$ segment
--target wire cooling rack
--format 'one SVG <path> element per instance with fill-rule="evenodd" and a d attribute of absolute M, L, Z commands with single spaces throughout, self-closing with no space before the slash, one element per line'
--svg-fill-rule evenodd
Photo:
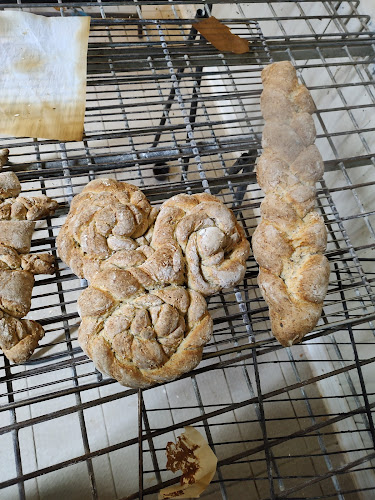
<path fill-rule="evenodd" d="M 108 176 L 135 183 L 156 206 L 174 194 L 207 191 L 219 196 L 236 214 L 250 239 L 257 222 L 262 196 L 254 172 L 256 156 L 260 153 L 263 122 L 259 105 L 262 67 L 270 62 L 289 58 L 316 101 L 317 144 L 325 160 L 326 175 L 318 187 L 318 205 L 330 233 L 327 254 L 331 267 L 330 284 L 321 322 L 299 347 L 282 348 L 271 335 L 267 308 L 256 285 L 257 265 L 251 256 L 243 284 L 208 299 L 214 322 L 214 338 L 205 349 L 202 363 L 191 373 L 174 382 L 143 391 L 129 390 L 98 373 L 77 343 L 78 318 L 76 300 L 84 286 L 60 260 L 56 277 L 37 277 L 30 317 L 43 323 L 47 334 L 31 360 L 22 366 L 11 365 L 0 356 L 0 499 L 156 498 L 157 490 L 179 480 L 166 469 L 165 446 L 191 424 L 204 434 L 219 460 L 216 476 L 203 496 L 210 499 L 281 498 L 371 498 L 375 487 L 374 410 L 374 243 L 374 108 L 373 65 L 375 37 L 358 1 L 238 2 L 169 1 L 39 2 L 18 0 L 0 5 L 46 15 L 91 15 L 88 59 L 87 100 L 84 141 L 69 143 L 32 139 L 0 139 L 1 146 L 10 148 L 11 169 L 17 172 L 26 195 L 43 193 L 60 201 L 60 211 L 48 221 L 38 223 L 31 250 L 56 252 L 55 238 L 66 216 L 72 198 L 95 176 Z M 252 45 L 249 55 L 220 54 L 192 29 L 192 20 L 214 14 Z"/>

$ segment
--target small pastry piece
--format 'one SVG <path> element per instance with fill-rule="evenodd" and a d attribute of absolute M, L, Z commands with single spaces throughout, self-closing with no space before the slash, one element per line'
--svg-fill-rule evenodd
<path fill-rule="evenodd" d="M 80 345 L 99 370 L 118 380 L 122 385 L 135 388 L 148 387 L 154 384 L 170 381 L 191 370 L 200 362 L 204 345 L 211 339 L 213 324 L 204 298 L 197 292 L 178 286 L 170 286 L 153 290 L 148 293 L 129 271 L 117 269 L 108 269 L 97 273 L 92 280 L 91 284 L 81 295 L 78 302 L 80 315 L 82 319 L 78 334 Z"/>
<path fill-rule="evenodd" d="M 187 283 L 189 287 L 207 296 L 216 293 L 222 289 L 237 285 L 243 279 L 246 268 L 246 261 L 250 252 L 250 246 L 243 229 L 236 219 L 232 211 L 225 206 L 218 198 L 208 194 L 200 194 L 192 195 L 180 194 L 169 199 L 161 206 L 160 211 L 155 223 L 151 245 L 154 249 L 162 248 L 167 243 L 180 247 L 186 260 L 187 270 Z"/>
<path fill-rule="evenodd" d="M 11 361 L 15 363 L 22 363 L 28 360 L 37 346 L 39 341 L 44 335 L 44 330 L 42 326 L 35 321 L 23 319 L 18 319 L 11 316 L 0 310 L 0 347 L 3 351 L 6 357 Z"/>
<path fill-rule="evenodd" d="M 30 311 L 32 291 L 34 284 L 34 274 L 52 274 L 54 271 L 54 256 L 47 254 L 41 254 L 37 255 L 31 254 L 19 256 L 15 250 L 0 246 L 0 309 L 17 318 L 22 318 Z"/>
<path fill-rule="evenodd" d="M 290 62 L 278 62 L 268 66 L 262 71 L 263 91 L 261 98 L 261 108 L 265 121 L 262 143 L 264 150 L 257 164 L 257 180 L 266 195 L 260 207 L 262 219 L 252 238 L 253 251 L 260 268 L 258 283 L 269 308 L 272 332 L 282 345 L 289 346 L 302 340 L 303 336 L 315 327 L 321 315 L 323 302 L 328 287 L 330 268 L 324 253 L 326 248 L 327 236 L 323 218 L 315 211 L 316 197 L 315 183 L 323 176 L 324 166 L 320 153 L 314 144 L 316 133 L 311 115 L 316 108 L 307 88 L 298 83 L 295 69 Z"/>
<path fill-rule="evenodd" d="M 154 289 L 161 286 L 165 286 L 170 284 L 181 285 L 185 284 L 185 265 L 181 250 L 178 246 L 167 243 L 164 246 L 155 251 L 151 246 L 143 245 L 134 250 L 120 250 L 116 252 L 107 260 L 102 262 L 101 269 L 106 269 L 115 268 L 127 270 L 141 283 L 144 288 L 149 289 Z"/>
<path fill-rule="evenodd" d="M 35 274 L 51 274 L 55 271 L 54 256 L 47 254 L 29 254 L 32 236 L 35 226 L 35 220 L 52 215 L 58 206 L 57 202 L 46 196 L 27 198 L 20 196 L 21 187 L 16 175 L 12 172 L 0 173 L 0 347 L 9 360 L 18 363 L 28 360 L 44 333 L 42 326 L 36 322 L 22 319 L 30 310 L 32 292 Z M 2 161 L 9 152 L 7 149 L 0 153 L 0 167 Z"/>
<path fill-rule="evenodd" d="M 8 161 L 9 149 L 5 148 L 4 149 L 0 149 L 0 169 L 4 166 L 6 165 L 7 161 Z"/>
<path fill-rule="evenodd" d="M 99 179 L 90 182 L 79 195 L 74 197 L 68 216 L 57 237 L 57 245 L 60 257 L 73 271 L 76 275 L 82 278 L 91 279 L 100 268 L 102 263 L 119 250 L 130 251 L 135 250 L 139 245 L 135 240 L 145 234 L 153 222 L 156 216 L 156 210 L 152 208 L 145 196 L 136 186 L 111 179 Z"/>
<path fill-rule="evenodd" d="M 17 318 L 22 318 L 29 312 L 31 305 L 31 298 L 34 281 L 33 275 L 27 271 L 19 270 L 14 270 L 0 269 L 0 309 Z"/>
<path fill-rule="evenodd" d="M 27 198 L 20 196 L 16 198 L 10 198 L 4 201 L 0 205 L 0 220 L 30 220 L 35 221 L 43 218 L 52 216 L 58 207 L 58 202 L 44 195 L 43 196 Z"/>
<path fill-rule="evenodd" d="M 16 363 L 22 363 L 29 358 L 44 334 L 43 328 L 36 321 L 20 319 L 30 311 L 32 292 L 35 274 L 52 274 L 55 269 L 53 256 L 49 254 L 20 254 L 14 249 L 0 244 L 0 347 L 8 359 Z"/>
<path fill-rule="evenodd" d="M 27 271 L 34 275 L 39 274 L 53 274 L 55 271 L 55 259 L 53 255 L 47 253 L 43 254 L 24 254 L 20 255 L 17 251 L 12 248 L 0 245 L 0 269 L 16 270 L 17 269 Z"/>
<path fill-rule="evenodd" d="M 14 172 L 4 172 L 0 174 L 0 200 L 3 200 L 7 198 L 11 198 L 16 197 L 20 194 L 21 190 L 21 185 L 18 178 Z M 1 203 L 0 205 L 0 214 L 1 212 Z"/>
<path fill-rule="evenodd" d="M 14 249 L 20 253 L 28 253 L 30 250 L 32 236 L 35 226 L 35 222 L 31 221 L 7 220 L 0 220 L 0 244 Z"/>

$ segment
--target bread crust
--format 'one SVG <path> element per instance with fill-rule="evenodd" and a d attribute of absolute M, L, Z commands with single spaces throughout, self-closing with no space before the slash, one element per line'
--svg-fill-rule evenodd
<path fill-rule="evenodd" d="M 261 221 L 254 233 L 252 240 L 253 251 L 260 268 L 258 283 L 269 308 L 272 331 L 281 344 L 287 346 L 301 341 L 304 335 L 314 329 L 321 315 L 324 298 L 327 292 L 330 271 L 328 262 L 324 254 L 327 242 L 327 235 L 323 219 L 315 210 L 316 198 L 315 182 L 323 176 L 324 166 L 321 156 L 315 145 L 316 130 L 311 115 L 316 108 L 307 89 L 298 83 L 295 69 L 290 62 L 280 62 L 269 65 L 262 71 L 263 91 L 261 97 L 261 108 L 265 121 L 262 143 L 264 150 L 257 164 L 257 181 L 266 194 L 261 206 Z"/>
<path fill-rule="evenodd" d="M 14 249 L 20 253 L 27 253 L 30 251 L 32 235 L 35 227 L 35 222 L 31 221 L 9 220 L 0 220 L 0 245 L 10 247 Z"/>
<path fill-rule="evenodd" d="M 225 206 L 219 199 L 206 193 L 191 195 L 180 194 L 169 199 L 161 206 L 160 211 L 155 223 L 151 245 L 155 248 L 160 248 L 167 242 L 172 245 L 179 245 L 186 260 L 188 287 L 199 292 L 205 296 L 213 295 L 223 289 L 237 285 L 243 279 L 246 269 L 246 261 L 250 253 L 250 246 L 242 227 L 237 221 L 232 211 Z"/>
<path fill-rule="evenodd" d="M 117 269 L 106 269 L 96 274 L 90 285 L 81 295 L 78 302 L 82 321 L 78 334 L 80 344 L 85 352 L 94 362 L 98 369 L 119 381 L 123 385 L 135 388 L 148 387 L 154 384 L 170 381 L 191 370 L 200 362 L 204 345 L 211 339 L 213 324 L 203 297 L 197 292 L 175 285 L 153 290 L 148 292 L 127 270 Z"/>
<path fill-rule="evenodd" d="M 46 196 L 42 195 L 42 196 L 28 198 L 21 196 L 14 198 L 9 198 L 0 203 L 0 220 L 24 220 L 35 221 L 43 218 L 52 216 L 58 207 L 58 202 Z"/>
<path fill-rule="evenodd" d="M 2 172 L 0 175 L 0 201 L 9 198 L 16 197 L 20 194 L 21 190 L 21 185 L 16 174 L 13 172 Z M 1 159 L 0 161 L 0 167 L 1 165 Z M 1 209 L 0 207 L 0 213 Z"/>
<path fill-rule="evenodd" d="M 144 235 L 154 221 L 157 211 L 151 207 L 145 196 L 137 187 L 130 184 L 112 179 L 98 179 L 90 182 L 81 193 L 74 197 L 68 216 L 57 237 L 57 246 L 61 258 L 73 271 L 77 276 L 90 280 L 101 268 L 102 263 L 109 258 L 117 251 L 122 249 L 126 251 L 135 250 L 139 245 L 135 240 Z"/>
<path fill-rule="evenodd" d="M 27 198 L 20 196 L 21 186 L 16 175 L 11 172 L 0 173 L 0 347 L 7 358 L 15 363 L 23 363 L 30 357 L 44 334 L 44 329 L 39 323 L 22 318 L 30 311 L 32 292 L 35 274 L 52 274 L 55 270 L 55 258 L 49 254 L 29 254 L 36 220 L 52 215 L 58 206 L 58 202 L 46 196 Z M 3 150 L 6 159 L 9 151 Z M 0 152 L 0 167 L 1 165 L 1 150 Z"/>
<path fill-rule="evenodd" d="M 29 359 L 37 346 L 39 341 L 44 335 L 44 330 L 42 326 L 35 321 L 24 319 L 17 319 L 0 310 L 0 347 L 3 351 L 6 357 L 11 361 L 15 363 L 23 363 Z"/>
<path fill-rule="evenodd" d="M 122 385 L 137 388 L 170 381 L 193 369 L 201 360 L 203 348 L 212 336 L 213 324 L 203 295 L 210 295 L 224 288 L 238 284 L 243 278 L 250 247 L 243 230 L 230 210 L 215 197 L 208 194 L 178 195 L 164 203 L 154 223 L 155 215 L 143 194 L 134 186 L 109 180 L 90 182 L 79 196 L 74 198 L 69 215 L 57 238 L 59 255 L 78 275 L 91 281 L 89 287 L 83 292 L 78 301 L 79 313 L 82 319 L 78 335 L 80 345 L 99 370 L 118 380 Z M 130 229 L 123 237 L 124 246 L 119 239 L 113 246 L 112 238 L 116 238 L 116 213 L 109 209 L 108 194 L 113 200 L 112 207 L 120 200 L 126 206 L 137 201 L 132 210 L 141 214 L 136 224 L 128 225 Z M 93 243 L 92 256 L 84 248 L 83 235 Z"/>

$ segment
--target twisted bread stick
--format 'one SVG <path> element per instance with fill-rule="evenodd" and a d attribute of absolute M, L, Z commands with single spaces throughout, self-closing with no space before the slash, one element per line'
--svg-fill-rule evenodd
<path fill-rule="evenodd" d="M 262 220 L 252 238 L 254 256 L 260 267 L 258 283 L 269 308 L 272 332 L 282 345 L 291 345 L 302 340 L 303 336 L 314 328 L 321 315 L 323 301 L 327 291 L 330 271 L 328 261 L 323 254 L 326 248 L 327 236 L 323 219 L 314 209 L 316 198 L 315 182 L 323 176 L 324 166 L 320 153 L 314 144 L 316 133 L 312 114 L 316 108 L 306 87 L 298 83 L 295 70 L 290 62 L 279 62 L 266 67 L 261 74 L 264 87 L 261 98 L 261 108 L 265 123 L 262 141 L 264 151 L 257 164 L 257 180 L 266 195 L 261 205 Z"/>

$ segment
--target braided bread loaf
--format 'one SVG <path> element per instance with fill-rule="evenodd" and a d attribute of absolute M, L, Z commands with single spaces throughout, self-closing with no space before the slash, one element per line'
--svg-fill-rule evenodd
<path fill-rule="evenodd" d="M 212 320 L 207 310 L 205 299 L 197 292 L 173 285 L 147 292 L 136 278 L 128 271 L 120 269 L 106 269 L 96 274 L 90 285 L 81 295 L 78 302 L 80 315 L 82 319 L 78 334 L 79 342 L 83 349 L 94 362 L 98 369 L 116 379 L 123 385 L 136 388 L 143 387 L 172 380 L 191 370 L 200 362 L 204 345 L 210 340 L 212 333 Z"/>
<path fill-rule="evenodd" d="M 243 230 L 230 210 L 215 197 L 207 194 L 190 195 L 177 195 L 163 204 L 154 224 L 156 212 L 148 203 L 143 194 L 134 186 L 109 179 L 91 182 L 73 201 L 70 212 L 57 238 L 57 245 L 61 257 L 77 274 L 90 280 L 90 285 L 81 295 L 78 302 L 82 321 L 78 334 L 80 345 L 101 371 L 115 378 L 123 385 L 133 387 L 147 387 L 153 384 L 169 381 L 192 369 L 200 362 L 204 345 L 211 339 L 213 325 L 203 296 L 237 284 L 243 278 L 250 247 Z"/>
<path fill-rule="evenodd" d="M 219 199 L 214 196 L 204 193 L 193 195 L 180 194 L 171 198 L 162 205 L 155 223 L 151 244 L 156 249 L 163 247 L 167 241 L 171 246 L 178 246 L 182 251 L 186 260 L 187 272 L 187 283 L 190 288 L 199 292 L 206 296 L 216 293 L 222 289 L 234 286 L 243 279 L 246 268 L 246 261 L 250 252 L 250 246 L 247 240 L 243 229 L 236 219 L 232 211 L 225 206 Z"/>
<path fill-rule="evenodd" d="M 314 209 L 316 201 L 315 183 L 323 176 L 324 166 L 320 153 L 314 144 L 316 132 L 312 115 L 316 107 L 307 89 L 298 82 L 295 70 L 290 62 L 279 62 L 267 66 L 262 72 L 263 91 L 261 97 L 261 108 L 265 123 L 262 141 L 264 151 L 257 164 L 257 180 L 266 195 L 261 205 L 261 222 L 253 235 L 252 244 L 254 255 L 260 267 L 258 282 L 263 295 L 269 306 L 272 332 L 282 345 L 291 345 L 300 341 L 304 335 L 314 328 L 321 315 L 323 301 L 327 291 L 330 271 L 328 261 L 323 254 L 326 248 L 327 236 L 323 219 Z"/>
<path fill-rule="evenodd" d="M 116 251 L 123 250 L 127 251 L 136 249 L 139 245 L 135 240 L 146 233 L 156 216 L 156 210 L 152 208 L 145 196 L 136 186 L 111 179 L 99 179 L 90 182 L 81 193 L 74 197 L 68 216 L 57 237 L 57 244 L 61 259 L 68 264 L 77 276 L 90 280 L 101 267 L 102 262 L 112 256 Z"/>

